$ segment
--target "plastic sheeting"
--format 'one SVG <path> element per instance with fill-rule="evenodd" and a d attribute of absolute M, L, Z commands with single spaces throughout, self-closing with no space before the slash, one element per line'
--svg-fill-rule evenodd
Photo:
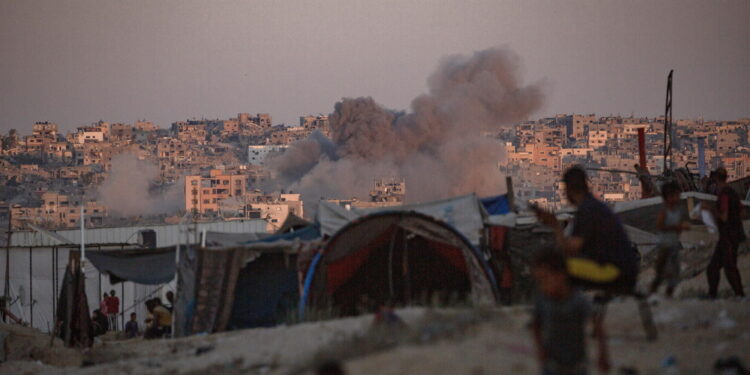
<path fill-rule="evenodd" d="M 501 195 L 483 198 L 480 200 L 489 215 L 501 215 L 508 214 L 511 210 L 510 201 L 506 193 L 505 195 Z"/>
<path fill-rule="evenodd" d="M 394 206 L 379 208 L 359 209 L 353 208 L 349 210 L 331 202 L 321 201 L 318 208 L 316 219 L 323 235 L 332 236 L 348 223 L 362 216 L 378 212 L 393 212 L 414 211 L 431 217 L 441 221 L 456 229 L 468 239 L 470 243 L 476 245 L 480 243 L 481 234 L 484 224 L 486 213 L 482 204 L 476 196 L 472 194 L 439 201 L 413 205 Z"/>
<path fill-rule="evenodd" d="M 125 281 L 131 281 L 139 284 L 156 285 L 167 283 L 174 278 L 175 268 L 175 247 L 166 249 L 126 250 L 91 251 L 86 253 L 87 259 L 102 273 L 110 275 L 110 282 L 114 284 Z"/>

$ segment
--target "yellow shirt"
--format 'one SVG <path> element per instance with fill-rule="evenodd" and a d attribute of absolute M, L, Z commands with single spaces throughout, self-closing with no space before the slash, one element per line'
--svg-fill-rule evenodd
<path fill-rule="evenodd" d="M 166 327 L 171 326 L 172 322 L 172 316 L 170 312 L 163 306 L 156 306 L 153 310 L 153 315 L 155 320 L 158 324 L 158 326 L 162 327 Z"/>

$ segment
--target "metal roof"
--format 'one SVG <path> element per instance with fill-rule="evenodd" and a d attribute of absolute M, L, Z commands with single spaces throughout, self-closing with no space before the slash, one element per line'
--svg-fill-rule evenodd
<path fill-rule="evenodd" d="M 85 244 L 92 246 L 108 244 L 137 244 L 139 231 L 149 229 L 154 230 L 156 234 L 157 247 L 175 246 L 179 241 L 185 243 L 185 234 L 183 229 L 182 235 L 179 239 L 180 229 L 178 224 L 166 224 L 164 225 L 149 225 L 105 228 L 86 228 L 85 233 Z M 259 219 L 251 220 L 223 221 L 195 224 L 200 233 L 204 230 L 209 231 L 231 233 L 266 233 L 267 222 Z M 59 242 L 36 231 L 20 231 L 12 233 L 11 242 L 11 247 L 47 247 L 60 246 Z M 80 244 L 80 231 L 76 229 L 51 231 L 68 240 L 67 245 L 73 245 Z M 191 232 L 190 241 L 194 242 L 195 234 Z M 189 224 L 191 231 L 194 224 Z"/>

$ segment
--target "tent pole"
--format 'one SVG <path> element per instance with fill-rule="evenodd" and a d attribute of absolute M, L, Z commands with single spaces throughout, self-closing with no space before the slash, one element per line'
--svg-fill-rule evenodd
<path fill-rule="evenodd" d="M 85 264 L 84 266 L 85 260 L 85 228 L 84 221 L 85 223 L 84 210 L 84 204 L 82 199 L 80 210 L 80 241 L 81 239 L 80 246 L 81 257 L 80 267 L 82 271 L 85 271 Z"/>
<path fill-rule="evenodd" d="M 9 216 L 8 229 L 6 241 L 6 248 L 5 271 L 5 276 L 4 293 L 3 297 L 5 300 L 5 304 L 9 304 L 10 298 L 10 279 L 9 275 L 10 267 L 10 250 L 12 234 L 12 204 L 9 210 Z"/>
<path fill-rule="evenodd" d="M 34 328 L 33 327 L 33 309 L 34 305 L 33 294 L 33 262 L 32 247 L 29 247 L 29 283 L 30 287 L 29 292 L 30 316 L 30 327 Z"/>
<path fill-rule="evenodd" d="M 51 264 L 52 270 L 51 274 L 52 292 L 53 290 L 52 305 L 53 318 L 54 320 L 56 306 L 55 305 L 54 295 L 55 287 L 55 279 L 54 274 L 55 274 L 54 253 L 54 247 L 53 247 L 50 252 L 51 258 Z"/>

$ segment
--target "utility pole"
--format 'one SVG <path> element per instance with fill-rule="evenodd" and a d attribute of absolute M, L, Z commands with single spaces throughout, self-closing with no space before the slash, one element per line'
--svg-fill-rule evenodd
<path fill-rule="evenodd" d="M 0 306 L 0 311 L 2 311 L 2 319 L 5 323 L 6 319 L 6 310 L 9 306 L 11 297 L 10 296 L 10 279 L 9 275 L 10 269 L 9 265 L 10 263 L 10 251 L 12 232 L 12 204 L 8 208 L 8 228 L 6 241 L 6 250 L 4 288 L 4 292 Z"/>
<path fill-rule="evenodd" d="M 664 146 L 663 150 L 664 156 L 664 168 L 663 172 L 666 173 L 671 164 L 669 161 L 671 153 L 671 135 L 672 113 L 672 88 L 673 70 L 670 70 L 668 77 L 665 109 L 664 128 Z"/>

